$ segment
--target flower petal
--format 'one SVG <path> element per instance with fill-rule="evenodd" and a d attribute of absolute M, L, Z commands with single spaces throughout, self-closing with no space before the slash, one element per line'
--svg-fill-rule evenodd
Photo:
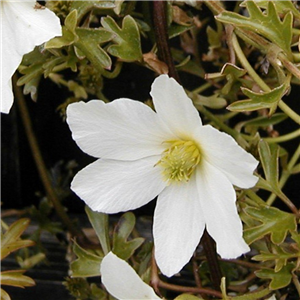
<path fill-rule="evenodd" d="M 109 293 L 114 297 L 118 299 L 125 299 L 123 300 L 136 299 L 140 300 L 147 299 L 161 299 L 155 294 L 153 289 L 148 285 L 144 282 L 141 279 L 134 270 L 128 263 L 121 259 L 111 252 L 110 252 L 103 258 L 100 269 L 101 275 L 101 279 L 103 284 Z"/>
<path fill-rule="evenodd" d="M 202 161 L 201 165 L 196 172 L 198 190 L 200 195 L 202 211 L 205 220 L 207 231 L 216 242 L 217 250 L 221 257 L 227 259 L 235 258 L 250 250 L 249 246 L 245 242 L 243 238 L 243 232 L 242 223 L 237 212 L 237 209 L 235 204 L 236 198 L 235 192 L 232 185 L 224 174 L 219 170 L 205 161 Z"/>
<path fill-rule="evenodd" d="M 188 183 L 172 184 L 165 189 L 158 197 L 154 215 L 154 221 L 153 230 L 155 249 L 155 257 L 158 265 L 163 274 L 170 277 L 181 270 L 185 264 L 187 264 L 200 241 L 205 225 L 203 215 L 201 209 L 198 192 L 195 179 L 197 178 L 193 175 Z"/>
<path fill-rule="evenodd" d="M 177 83 L 173 78 L 170 78 L 166 75 L 160 75 L 154 82 L 152 85 L 151 94 L 154 103 L 155 109 L 157 113 L 160 117 L 177 136 L 181 138 L 186 136 L 187 132 L 193 133 L 194 129 L 201 125 L 201 120 L 198 112 L 194 106 L 190 98 L 186 94 L 182 86 Z"/>
<path fill-rule="evenodd" d="M 140 102 L 127 99 L 119 99 L 107 104 L 99 100 L 93 100 L 86 103 L 82 102 L 70 104 L 67 109 L 67 121 L 72 132 L 73 138 L 81 149 L 90 155 L 103 158 L 127 160 L 134 160 L 148 156 L 161 154 L 166 146 L 162 143 L 173 136 L 168 131 L 164 129 L 158 118 L 156 113 L 148 106 Z"/>
<path fill-rule="evenodd" d="M 253 173 L 259 163 L 254 157 L 237 144 L 235 140 L 228 134 L 221 132 L 209 125 L 207 125 L 200 128 L 194 133 L 194 137 L 201 147 L 203 158 L 204 159 L 224 173 L 231 183 L 241 188 L 249 188 L 254 186 L 258 180 L 258 177 L 254 176 Z"/>
<path fill-rule="evenodd" d="M 154 167 L 160 157 L 155 156 L 133 161 L 123 161 L 100 159 L 89 165 L 77 173 L 71 184 L 71 188 L 92 210 L 107 213 L 117 213 L 122 211 L 126 211 L 140 207 L 148 203 L 153 199 L 165 188 L 166 184 L 163 180 L 160 168 Z"/>
<path fill-rule="evenodd" d="M 23 55 L 33 50 L 35 46 L 42 44 L 55 36 L 61 35 L 61 27 L 59 18 L 51 11 L 47 8 L 39 9 L 35 9 L 36 1 L 32 0 L 20 1 L 7 1 L 1 1 L 1 29 L 0 34 L 2 61 L 1 59 L 2 66 L 1 85 L 2 97 L 1 112 L 8 113 L 13 103 L 13 94 L 11 90 L 11 78 L 17 68 L 21 62 Z"/>

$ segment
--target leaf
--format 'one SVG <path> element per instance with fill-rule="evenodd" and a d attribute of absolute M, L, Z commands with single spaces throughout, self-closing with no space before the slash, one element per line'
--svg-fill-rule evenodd
<path fill-rule="evenodd" d="M 112 17 L 108 16 L 101 19 L 101 23 L 104 28 L 109 31 L 113 34 L 113 39 L 112 39 L 115 44 L 109 46 L 107 50 L 111 55 L 118 57 L 122 60 L 127 62 L 140 61 L 142 60 L 142 55 L 140 37 L 138 26 L 134 19 L 128 14 L 122 21 L 122 28 L 120 28 Z"/>
<path fill-rule="evenodd" d="M 263 269 L 255 272 L 256 276 L 262 279 L 266 278 L 271 280 L 269 287 L 270 289 L 275 290 L 285 287 L 290 284 L 292 277 L 292 271 L 294 267 L 294 263 L 288 263 L 287 265 L 282 268 L 279 272 L 276 272 L 272 269 Z"/>
<path fill-rule="evenodd" d="M 264 116 L 260 116 L 256 118 L 249 120 L 243 121 L 237 124 L 235 128 L 236 130 L 241 131 L 242 128 L 245 127 L 247 132 L 250 132 L 250 130 L 248 129 L 252 128 L 256 129 L 260 127 L 266 127 L 271 125 L 275 125 L 283 121 L 289 117 L 284 113 L 277 113 L 271 116 L 272 117 L 267 118 Z"/>
<path fill-rule="evenodd" d="M 16 221 L 12 224 L 10 226 L 4 234 L 1 234 L 1 260 L 3 259 L 11 253 L 21 248 L 28 247 L 34 245 L 34 242 L 30 240 L 23 240 L 19 239 L 22 234 L 27 228 L 30 222 L 30 219 L 24 218 L 23 218 Z"/>
<path fill-rule="evenodd" d="M 220 109 L 226 106 L 227 102 L 226 99 L 225 99 L 221 97 L 217 94 L 214 94 L 210 96 L 205 96 L 198 94 L 192 94 L 191 97 L 196 108 L 200 106 L 204 106 L 215 109 Z"/>
<path fill-rule="evenodd" d="M 119 221 L 114 230 L 113 237 L 113 246 L 112 251 L 119 257 L 124 260 L 128 260 L 133 254 L 136 249 L 144 242 L 144 238 L 136 238 L 132 240 L 128 241 L 128 238 L 134 228 L 136 219 L 133 213 L 129 212 L 122 215 Z"/>
<path fill-rule="evenodd" d="M 11 271 L 7 271 L 1 272 L 1 285 L 6 285 L 23 288 L 26 287 L 34 286 L 35 284 L 34 280 L 31 278 L 27 276 L 26 276 L 22 274 L 26 271 L 24 270 L 15 270 Z"/>
<path fill-rule="evenodd" d="M 293 16 L 291 12 L 287 13 L 282 22 L 277 13 L 275 5 L 272 1 L 268 1 L 267 12 L 263 13 L 259 8 L 255 1 L 247 1 L 245 4 L 248 10 L 249 14 L 249 18 L 233 12 L 225 11 L 216 17 L 220 21 L 226 23 L 232 24 L 236 26 L 249 29 L 260 34 L 274 43 L 282 49 L 285 53 L 289 55 L 291 54 L 292 29 Z"/>
<path fill-rule="evenodd" d="M 298 254 L 286 252 L 283 248 L 273 245 L 272 248 L 272 252 L 260 251 L 262 252 L 258 255 L 254 256 L 252 259 L 256 261 L 264 261 L 262 262 L 269 261 L 275 261 L 275 269 L 274 267 L 275 272 L 277 272 L 281 270 L 283 266 L 287 266 L 287 260 L 291 258 L 293 258 L 298 255 Z"/>
<path fill-rule="evenodd" d="M 61 48 L 65 46 L 68 46 L 72 44 L 77 40 L 77 36 L 76 35 L 75 30 L 77 23 L 77 16 L 78 18 L 77 10 L 72 10 L 65 19 L 64 26 L 62 26 L 62 36 L 58 37 L 54 37 L 54 38 L 45 43 L 45 49 Z"/>
<path fill-rule="evenodd" d="M 272 1 L 275 6 L 278 14 L 283 14 L 291 12 L 293 13 L 294 17 L 300 19 L 300 13 L 297 9 L 292 1 L 288 1 L 284 0 L 283 1 L 279 0 Z M 267 9 L 269 0 L 256 0 L 255 2 L 258 6 L 262 8 Z M 245 6 L 246 2 L 250 1 L 254 1 L 252 0 L 246 0 L 240 4 L 241 7 Z"/>
<path fill-rule="evenodd" d="M 77 10 L 78 14 L 78 20 L 80 21 L 84 15 L 85 15 L 90 11 L 94 9 L 111 9 L 115 8 L 116 4 L 115 6 L 114 1 L 103 1 L 105 0 L 97 1 L 90 1 L 84 0 L 86 1 L 73 1 L 71 2 L 70 11 L 73 10 Z"/>
<path fill-rule="evenodd" d="M 241 88 L 242 92 L 249 97 L 249 99 L 237 101 L 228 106 L 227 109 L 234 111 L 253 111 L 266 108 L 270 108 L 269 116 L 275 112 L 278 103 L 286 92 L 287 91 L 286 84 L 283 84 L 275 88 L 269 92 L 264 92 L 256 93 L 246 88 Z"/>
<path fill-rule="evenodd" d="M 109 41 L 113 38 L 113 34 L 107 30 L 103 28 L 94 29 L 84 28 L 76 28 L 75 32 L 78 37 L 78 39 L 74 44 L 88 59 L 100 73 L 104 69 L 110 70 L 112 64 L 111 59 L 107 53 L 99 46 Z"/>
<path fill-rule="evenodd" d="M 273 207 L 269 207 L 264 207 L 257 208 L 251 207 L 246 207 L 245 212 L 254 219 L 255 219 L 261 222 L 261 224 L 257 226 L 244 230 L 244 237 L 247 243 L 250 244 L 270 233 L 272 242 L 277 245 L 282 243 L 286 237 L 288 231 L 292 232 L 296 230 L 297 223 L 296 222 L 296 218 L 294 214 L 287 213 Z"/>
<path fill-rule="evenodd" d="M 93 254 L 93 253 L 82 248 L 76 243 L 74 243 L 73 250 L 73 252 L 77 255 L 78 259 L 77 259 L 71 263 L 70 267 L 72 272 L 72 277 L 88 277 L 99 276 L 100 274 L 100 265 L 102 261 L 103 257 Z"/>
<path fill-rule="evenodd" d="M 86 205 L 85 210 L 88 216 L 89 220 L 93 227 L 98 237 L 103 251 L 105 255 L 110 251 L 109 232 L 108 215 L 106 214 L 92 211 L 88 206 L 87 207 Z"/>

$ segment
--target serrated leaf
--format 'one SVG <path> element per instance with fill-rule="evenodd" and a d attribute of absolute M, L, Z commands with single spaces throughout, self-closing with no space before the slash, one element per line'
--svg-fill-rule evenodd
<path fill-rule="evenodd" d="M 239 14 L 227 11 L 225 11 L 216 17 L 220 21 L 226 23 L 232 24 L 236 26 L 249 29 L 260 34 L 266 38 L 273 42 L 283 50 L 286 54 L 290 55 L 291 51 L 292 32 L 292 28 L 293 16 L 291 12 L 287 13 L 282 22 L 278 15 L 274 4 L 272 1 L 268 1 L 267 13 L 263 13 L 259 8 L 255 1 L 247 1 L 246 4 L 249 13 L 249 17 L 245 17 Z"/>
<path fill-rule="evenodd" d="M 94 66 L 100 73 L 104 69 L 110 70 L 112 64 L 111 59 L 104 49 L 102 49 L 100 45 L 109 41 L 113 38 L 113 34 L 107 30 L 103 28 L 96 29 L 80 28 L 76 28 L 75 32 L 77 33 L 78 39 L 74 44 L 87 58 Z"/>
<path fill-rule="evenodd" d="M 98 237 L 103 251 L 105 255 L 110 251 L 109 232 L 109 230 L 108 215 L 103 213 L 93 211 L 87 206 L 86 205 L 85 210 L 88 216 L 89 220 L 93 227 Z"/>
<path fill-rule="evenodd" d="M 295 17 L 299 19 L 300 19 L 300 13 L 297 9 L 292 1 L 288 1 L 284 0 L 283 1 L 279 0 L 272 1 L 274 4 L 276 8 L 277 13 L 282 14 L 292 12 L 294 16 Z M 268 2 L 271 0 L 255 0 L 255 3 L 260 7 L 266 9 L 268 8 Z M 250 1 L 254 1 L 252 0 L 246 0 L 240 4 L 241 7 L 245 6 L 246 2 Z"/>
<path fill-rule="evenodd" d="M 19 239 L 22 234 L 27 228 L 29 226 L 30 220 L 30 219 L 23 218 L 16 221 L 12 224 L 10 226 L 4 234 L 1 234 L 1 259 L 3 259 L 11 253 L 21 248 L 28 247 L 34 245 L 34 242 L 30 240 L 23 240 Z"/>
<path fill-rule="evenodd" d="M 113 34 L 113 39 L 112 39 L 115 44 L 109 46 L 107 50 L 111 55 L 118 57 L 122 60 L 127 62 L 140 61 L 142 60 L 142 55 L 140 37 L 139 29 L 137 24 L 133 18 L 129 14 L 122 20 L 122 28 L 120 28 L 113 18 L 109 16 L 101 18 L 101 22 L 102 26 Z"/>
<path fill-rule="evenodd" d="M 278 103 L 286 92 L 287 91 L 285 83 L 277 87 L 269 92 L 264 92 L 256 93 L 246 88 L 241 88 L 242 91 L 249 99 L 237 101 L 228 106 L 227 109 L 234 111 L 253 111 L 266 108 L 270 109 L 269 115 L 272 115 L 275 111 L 277 107 Z"/>
<path fill-rule="evenodd" d="M 261 222 L 261 224 L 248 229 L 244 230 L 244 238 L 248 244 L 250 244 L 257 240 L 262 238 L 266 235 L 270 234 L 272 242 L 277 245 L 282 243 L 286 237 L 288 231 L 292 232 L 296 230 L 297 223 L 296 222 L 296 218 L 294 214 L 287 213 L 273 207 L 262 207 L 258 208 L 250 207 L 246 207 L 245 210 L 246 213 L 253 218 Z"/>
<path fill-rule="evenodd" d="M 54 38 L 45 43 L 45 49 L 59 48 L 73 44 L 77 39 L 76 32 L 75 34 L 75 30 L 77 23 L 77 16 L 78 18 L 77 10 L 72 10 L 68 15 L 65 20 L 64 26 L 62 26 L 62 36 L 58 37 L 54 37 Z"/>
<path fill-rule="evenodd" d="M 292 271 L 294 267 L 294 263 L 290 263 L 285 266 L 278 272 L 276 272 L 272 269 L 262 269 L 258 271 L 255 272 L 256 276 L 262 279 L 271 279 L 269 286 L 270 289 L 275 290 L 285 287 L 290 284 L 292 277 Z"/>
<path fill-rule="evenodd" d="M 279 188 L 278 183 L 279 170 L 278 168 L 279 146 L 276 144 L 268 144 L 265 140 L 261 140 L 258 145 L 258 150 L 260 158 L 261 163 L 263 168 L 266 180 L 274 190 Z"/>
<path fill-rule="evenodd" d="M 88 277 L 99 276 L 100 274 L 100 265 L 102 261 L 103 257 L 104 256 L 99 256 L 91 252 L 86 250 L 81 247 L 76 243 L 74 243 L 73 250 L 73 251 L 77 256 L 78 258 L 74 261 L 70 265 L 72 273 L 72 277 Z"/>
<path fill-rule="evenodd" d="M 293 258 L 297 256 L 295 253 L 289 253 L 287 252 L 282 248 L 278 246 L 273 245 L 272 248 L 272 252 L 260 251 L 262 252 L 258 255 L 254 256 L 252 259 L 256 261 L 264 261 L 262 262 L 269 261 L 275 261 L 275 269 L 274 267 L 275 272 L 281 271 L 282 267 L 286 266 L 288 259 Z"/>
<path fill-rule="evenodd" d="M 193 100 L 193 102 L 197 109 L 197 106 L 204 106 L 215 109 L 220 109 L 226 106 L 227 102 L 226 99 L 225 99 L 221 97 L 217 94 L 214 94 L 210 96 L 205 96 L 198 94 L 191 96 Z"/>
<path fill-rule="evenodd" d="M 260 116 L 256 118 L 249 120 L 240 122 L 235 128 L 239 131 L 240 131 L 242 127 L 256 128 L 261 127 L 265 127 L 278 124 L 288 118 L 288 116 L 284 113 L 277 113 L 271 116 L 272 117 L 267 118 L 264 116 Z M 246 129 L 246 131 L 250 131 L 248 130 Z"/>
<path fill-rule="evenodd" d="M 122 215 L 119 221 L 114 230 L 113 237 L 113 246 L 112 251 L 119 257 L 124 260 L 128 260 L 133 254 L 136 249 L 144 242 L 144 238 L 137 238 L 127 241 L 134 228 L 136 219 L 133 213 L 129 212 Z"/>
<path fill-rule="evenodd" d="M 34 286 L 35 284 L 34 280 L 31 278 L 27 276 L 26 276 L 22 274 L 26 271 L 24 270 L 15 270 L 11 271 L 5 271 L 1 272 L 1 281 L 0 279 L 1 285 L 5 285 L 23 288 L 26 287 Z"/>
<path fill-rule="evenodd" d="M 78 20 L 79 20 L 90 11 L 94 9 L 112 9 L 116 6 L 112 0 L 108 1 L 101 0 L 97 1 L 90 1 L 84 0 L 86 1 L 72 1 L 71 3 L 70 10 L 77 10 L 78 14 Z"/>

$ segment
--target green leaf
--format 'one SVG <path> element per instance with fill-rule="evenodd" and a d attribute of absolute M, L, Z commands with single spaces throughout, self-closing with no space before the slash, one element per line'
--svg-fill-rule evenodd
<path fill-rule="evenodd" d="M 118 57 L 122 60 L 127 62 L 140 61 L 142 60 L 142 55 L 140 37 L 139 29 L 137 24 L 133 18 L 129 14 L 122 20 L 122 28 L 120 28 L 112 17 L 108 16 L 101 19 L 102 26 L 113 34 L 113 39 L 112 39 L 115 44 L 109 46 L 107 50 L 111 55 Z"/>
<path fill-rule="evenodd" d="M 70 266 L 71 268 L 72 273 L 72 277 L 88 277 L 99 276 L 100 274 L 100 265 L 102 261 L 103 257 L 104 256 L 99 256 L 93 253 L 82 248 L 76 243 L 74 243 L 73 250 L 73 252 L 77 255 L 78 259 L 72 262 Z"/>
<path fill-rule="evenodd" d="M 112 250 L 116 255 L 124 260 L 126 260 L 131 257 L 136 249 L 144 242 L 144 238 L 136 238 L 128 241 L 128 238 L 134 228 L 136 219 L 133 213 L 129 212 L 122 215 L 119 221 L 114 230 L 113 237 L 113 246 Z"/>
<path fill-rule="evenodd" d="M 292 271 L 294 268 L 294 264 L 292 263 L 288 263 L 287 265 L 282 268 L 279 272 L 276 272 L 272 269 L 263 269 L 255 272 L 256 276 L 262 279 L 271 279 L 271 281 L 269 287 L 272 290 L 276 290 L 285 287 L 290 284 L 292 277 Z"/>
<path fill-rule="evenodd" d="M 116 6 L 112 0 L 108 1 L 101 0 L 99 1 L 90 1 L 84 0 L 86 1 L 71 1 L 70 11 L 71 10 L 77 10 L 78 14 L 78 20 L 80 21 L 82 17 L 88 13 L 90 11 L 96 9 L 112 9 Z"/>
<path fill-rule="evenodd" d="M 272 1 L 276 8 L 277 13 L 280 14 L 285 14 L 291 12 L 296 18 L 300 19 L 300 13 L 297 9 L 292 1 L 288 1 L 284 0 L 283 1 L 279 0 L 274 0 L 276 1 Z M 255 3 L 260 7 L 266 9 L 268 8 L 268 2 L 271 0 L 255 0 Z M 246 2 L 250 1 L 254 1 L 252 0 L 246 0 L 239 5 L 241 6 L 245 6 Z"/>
<path fill-rule="evenodd" d="M 21 248 L 28 247 L 34 245 L 34 242 L 30 240 L 23 240 L 19 239 L 22 234 L 27 228 L 29 226 L 30 220 L 31 219 L 23 218 L 16 221 L 12 224 L 10 226 L 4 234 L 1 234 L 1 259 L 3 259 L 11 253 Z"/>
<path fill-rule="evenodd" d="M 300 254 L 286 252 L 283 248 L 279 247 L 280 246 L 273 245 L 272 248 L 272 252 L 260 251 L 262 252 L 258 255 L 254 256 L 252 259 L 256 261 L 264 261 L 262 262 L 269 261 L 275 261 L 275 269 L 274 267 L 275 272 L 281 271 L 282 267 L 283 267 L 287 265 L 287 260 L 296 257 Z"/>
<path fill-rule="evenodd" d="M 242 91 L 249 99 L 237 101 L 228 106 L 227 109 L 234 111 L 252 111 L 266 108 L 270 109 L 269 115 L 272 115 L 275 111 L 277 107 L 278 103 L 286 92 L 287 91 L 286 84 L 283 84 L 275 88 L 269 92 L 264 92 L 256 93 L 246 88 L 241 88 Z"/>
<path fill-rule="evenodd" d="M 259 8 L 255 1 L 247 1 L 245 4 L 248 10 L 249 14 L 249 18 L 233 12 L 225 11 L 216 17 L 220 21 L 226 23 L 232 24 L 236 26 L 249 29 L 260 34 L 274 43 L 282 49 L 285 53 L 289 55 L 291 54 L 292 29 L 293 16 L 291 12 L 287 13 L 282 22 L 277 13 L 275 5 L 272 1 L 268 1 L 267 13 L 263 13 Z"/>
<path fill-rule="evenodd" d="M 46 49 L 59 48 L 73 44 L 77 39 L 76 32 L 75 34 L 75 29 L 77 25 L 77 16 L 78 18 L 77 10 L 72 10 L 68 15 L 65 20 L 64 26 L 62 26 L 62 36 L 58 37 L 55 37 L 47 42 L 46 41 L 45 48 Z"/>
<path fill-rule="evenodd" d="M 89 220 L 93 227 L 98 237 L 103 251 L 105 255 L 110 251 L 109 232 L 109 228 L 108 215 L 106 214 L 92 211 L 88 206 L 87 207 L 86 205 L 85 210 L 88 216 Z"/>
<path fill-rule="evenodd" d="M 261 127 L 265 127 L 278 124 L 288 118 L 288 116 L 284 113 L 277 113 L 271 116 L 272 117 L 267 118 L 264 116 L 260 116 L 256 118 L 249 120 L 243 121 L 236 125 L 235 129 L 239 131 L 244 127 L 246 127 L 246 131 L 249 132 L 250 132 L 250 128 L 252 129 L 256 129 Z"/>
<path fill-rule="evenodd" d="M 226 99 L 225 99 L 221 97 L 217 94 L 214 94 L 210 96 L 205 96 L 198 94 L 192 94 L 191 97 L 196 108 L 200 106 L 204 106 L 215 109 L 220 109 L 226 106 L 227 102 Z"/>
<path fill-rule="evenodd" d="M 273 207 L 269 207 L 264 207 L 257 208 L 251 207 L 246 207 L 245 212 L 254 219 L 258 220 L 261 224 L 245 230 L 244 233 L 244 237 L 247 243 L 250 244 L 270 233 L 272 242 L 277 245 L 282 243 L 286 237 L 288 231 L 292 232 L 296 230 L 297 223 L 296 222 L 296 218 L 294 214 L 287 213 Z"/>
<path fill-rule="evenodd" d="M 265 140 L 261 140 L 258 145 L 258 150 L 260 158 L 261 163 L 263 168 L 266 180 L 268 182 L 272 189 L 279 189 L 278 180 L 279 173 L 278 164 L 279 150 L 279 146 L 276 144 L 268 144 Z"/>
<path fill-rule="evenodd" d="M 112 64 L 111 59 L 107 53 L 99 46 L 109 41 L 113 38 L 113 34 L 107 30 L 103 28 L 96 29 L 80 28 L 76 28 L 75 32 L 77 33 L 78 39 L 74 44 L 87 58 L 100 73 L 104 69 L 110 70 Z"/>
<path fill-rule="evenodd" d="M 26 287 L 34 286 L 35 284 L 34 280 L 31 278 L 27 276 L 26 276 L 22 274 L 26 271 L 24 270 L 15 270 L 11 271 L 5 271 L 1 272 L 1 281 L 0 279 L 1 285 L 6 285 L 23 288 Z"/>

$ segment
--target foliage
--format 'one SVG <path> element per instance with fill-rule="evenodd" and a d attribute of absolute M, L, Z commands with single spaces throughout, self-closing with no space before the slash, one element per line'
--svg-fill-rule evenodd
<path fill-rule="evenodd" d="M 103 258 L 110 250 L 130 263 L 145 282 L 160 282 L 155 287 L 163 296 L 168 297 L 176 284 L 180 285 L 174 298 L 178 300 L 197 300 L 201 294 L 208 299 L 227 299 L 238 300 L 265 299 L 275 292 L 278 299 L 295 299 L 300 296 L 300 273 L 299 196 L 288 192 L 289 183 L 299 179 L 300 168 L 299 125 L 300 41 L 300 8 L 292 1 L 248 1 L 229 3 L 208 0 L 193 6 L 193 1 L 168 1 L 166 18 L 171 54 L 184 86 L 205 122 L 233 136 L 239 144 L 258 159 L 260 164 L 256 172 L 260 180 L 253 189 L 244 191 L 237 190 L 237 206 L 244 225 L 244 237 L 252 250 L 243 257 L 221 264 L 225 270 L 220 292 L 215 288 L 209 275 L 209 265 L 201 246 L 197 250 L 193 259 L 179 276 L 170 281 L 162 276 L 158 279 L 152 252 L 152 244 L 135 226 L 142 218 L 137 218 L 134 212 L 111 216 L 93 211 L 87 207 L 85 211 L 97 240 L 96 244 L 85 242 L 76 237 L 70 241 L 73 258 L 70 262 L 71 277 L 66 279 L 64 284 L 75 299 L 112 299 L 100 283 L 100 266 Z M 62 96 L 58 107 L 64 123 L 66 108 L 70 103 L 98 98 L 106 102 L 113 100 L 107 90 L 112 86 L 119 98 L 127 96 L 117 92 L 123 85 L 122 81 L 129 73 L 132 86 L 126 86 L 126 92 L 130 93 L 142 83 L 150 84 L 157 73 L 166 73 L 170 67 L 157 52 L 158 44 L 155 29 L 160 24 L 152 24 L 152 1 L 109 1 L 47 1 L 45 5 L 61 18 L 62 36 L 56 37 L 25 55 L 18 70 L 20 74 L 17 85 L 23 87 L 23 93 L 35 101 L 40 101 L 41 83 L 54 85 Z M 54 207 L 45 197 L 36 208 L 30 208 L 31 217 L 39 222 L 39 231 L 29 239 L 20 239 L 29 224 L 29 219 L 20 219 L 7 228 L 1 235 L 1 260 L 11 253 L 33 245 L 43 230 L 56 234 L 64 232 L 63 224 L 50 222 L 49 217 Z M 21 287 L 34 286 L 34 281 L 23 274 L 23 270 L 1 272 L 1 284 Z M 70 195 L 66 185 L 74 173 L 62 174 L 62 183 L 56 184 L 52 179 L 52 186 L 61 201 Z M 18 261 L 24 268 L 29 267 L 44 258 L 39 251 L 27 261 L 19 255 Z M 2 289 L 2 299 L 10 299 L 9 295 Z M 91 282 L 89 277 L 97 277 L 97 284 Z M 151 100 L 142 99 L 152 107 Z"/>

